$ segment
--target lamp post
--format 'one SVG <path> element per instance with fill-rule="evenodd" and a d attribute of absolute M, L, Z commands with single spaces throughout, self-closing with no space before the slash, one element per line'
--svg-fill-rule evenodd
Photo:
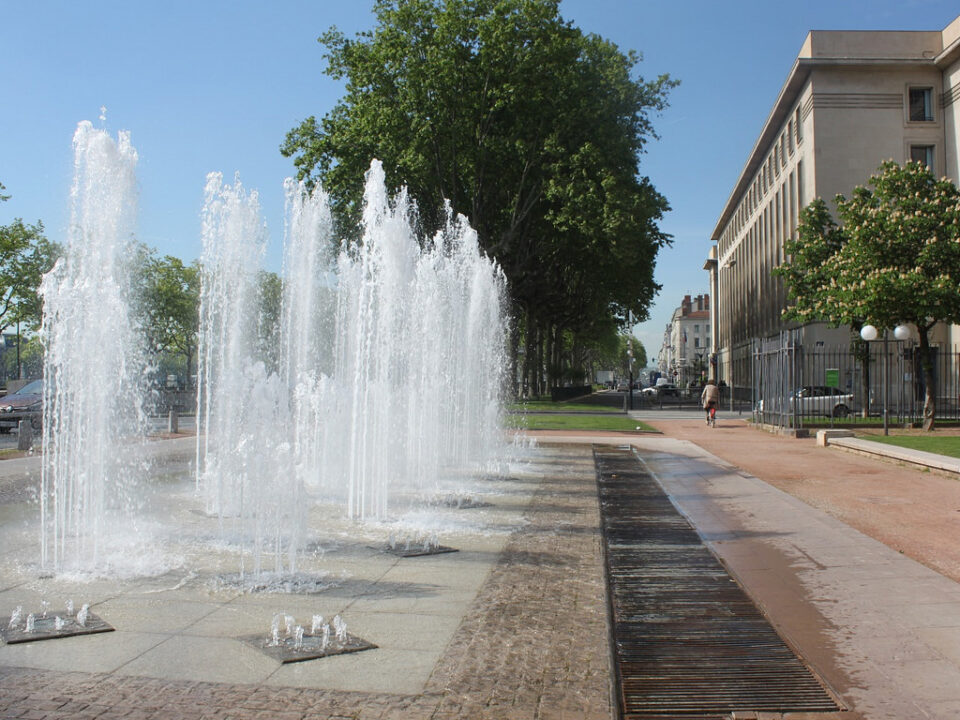
<path fill-rule="evenodd" d="M 628 343 L 627 344 L 628 348 L 627 352 L 628 358 L 628 389 L 627 404 L 628 410 L 633 410 L 633 365 L 634 359 L 632 345 L 632 334 L 633 330 L 632 323 L 632 312 L 628 308 L 627 313 Z"/>
<path fill-rule="evenodd" d="M 888 357 L 888 330 L 884 327 L 883 334 L 883 365 L 882 369 L 883 393 L 882 407 L 883 419 L 883 430 L 885 436 L 889 434 L 888 415 L 889 378 Z M 874 341 L 878 336 L 878 331 L 875 326 L 868 324 L 863 326 L 860 332 L 862 339 L 868 342 Z M 910 328 L 899 323 L 894 329 L 894 335 L 897 340 L 907 340 L 910 336 Z"/>

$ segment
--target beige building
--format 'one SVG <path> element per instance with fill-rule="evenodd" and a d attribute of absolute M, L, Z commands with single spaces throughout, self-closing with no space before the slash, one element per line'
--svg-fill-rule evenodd
<path fill-rule="evenodd" d="M 698 378 L 708 367 L 712 344 L 710 302 L 709 295 L 699 295 L 694 298 L 687 294 L 671 316 L 671 321 L 665 328 L 663 343 L 658 356 L 658 368 L 664 376 L 682 386 Z"/>
<path fill-rule="evenodd" d="M 817 196 L 831 202 L 837 193 L 849 195 L 854 186 L 864 184 L 884 160 L 920 160 L 931 166 L 937 175 L 960 179 L 960 16 L 945 29 L 930 31 L 810 31 L 718 220 L 711 238 L 716 244 L 704 267 L 711 275 L 711 291 L 715 298 L 715 340 L 721 378 L 742 385 L 749 376 L 749 357 L 753 339 L 774 335 L 784 328 L 779 316 L 787 301 L 784 286 L 770 271 L 784 261 L 783 244 L 796 230 L 800 210 Z M 848 343 L 850 331 L 812 324 L 801 329 L 805 342 Z M 949 331 L 941 328 L 939 341 L 948 340 Z"/>

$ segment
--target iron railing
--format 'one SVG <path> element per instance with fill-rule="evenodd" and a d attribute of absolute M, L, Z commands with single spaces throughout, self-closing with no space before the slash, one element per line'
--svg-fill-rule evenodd
<path fill-rule="evenodd" d="M 800 344 L 797 333 L 785 332 L 776 337 L 754 342 L 752 368 L 753 408 L 756 421 L 784 428 L 798 428 L 810 425 L 839 426 L 868 423 L 882 423 L 885 412 L 889 425 L 912 425 L 922 421 L 924 400 L 928 383 L 932 386 L 937 420 L 960 421 L 960 352 L 956 346 L 939 345 L 931 348 L 932 377 L 924 378 L 919 348 L 914 341 L 898 341 L 891 338 L 866 343 L 857 341 L 847 346 L 827 347 L 819 342 L 813 346 Z"/>

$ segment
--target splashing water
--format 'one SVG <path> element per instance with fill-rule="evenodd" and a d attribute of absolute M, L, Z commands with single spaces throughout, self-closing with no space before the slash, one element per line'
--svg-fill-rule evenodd
<path fill-rule="evenodd" d="M 318 500 L 339 503 L 348 517 L 375 520 L 461 476 L 495 465 L 502 449 L 500 411 L 505 368 L 505 280 L 501 271 L 479 251 L 477 237 L 464 218 L 449 213 L 444 226 L 433 238 L 418 237 L 416 211 L 404 192 L 390 198 L 379 161 L 368 172 L 359 241 L 336 248 L 329 201 L 322 189 L 287 181 L 283 292 L 274 343 L 265 347 L 259 336 L 260 281 L 267 237 L 257 194 L 211 173 L 205 188 L 199 346 L 196 488 L 209 513 L 218 517 L 222 534 L 242 538 L 241 569 L 259 575 L 272 557 L 273 571 L 297 573 L 297 556 L 305 543 L 308 513 Z M 41 490 L 41 563 L 54 571 L 117 574 L 118 561 L 135 564 L 148 547 L 131 548 L 138 531 L 135 508 L 144 503 L 145 454 L 138 442 L 148 434 L 143 402 L 150 374 L 141 330 L 135 326 L 131 261 L 139 256 L 134 236 L 137 201 L 135 173 L 137 154 L 126 132 L 114 138 L 85 121 L 76 130 L 71 224 L 64 256 L 42 282 L 45 396 Z"/>
<path fill-rule="evenodd" d="M 445 477 L 480 467 L 501 451 L 500 413 L 505 364 L 505 281 L 501 271 L 479 252 L 477 237 L 464 218 L 449 215 L 445 227 L 431 239 L 418 238 L 413 205 L 403 192 L 391 201 L 380 162 L 373 161 L 367 178 L 361 240 L 332 256 L 332 222 L 326 193 L 288 181 L 279 372 L 270 376 L 252 349 L 250 311 L 241 309 L 251 296 L 249 259 L 260 257 L 259 222 L 249 199 L 215 181 L 205 215 L 216 220 L 205 224 L 205 248 L 200 381 L 205 435 L 198 457 L 198 485 L 215 513 L 255 518 L 249 532 L 258 568 L 260 545 L 269 537 L 279 568 L 285 562 L 292 571 L 304 531 L 303 505 L 315 494 L 341 502 L 350 518 L 384 518 L 393 497 L 431 490 Z"/>
<path fill-rule="evenodd" d="M 107 564 L 104 539 L 110 530 L 129 524 L 119 521 L 135 503 L 133 482 L 140 460 L 135 452 L 120 452 L 121 438 L 142 436 L 146 420 L 142 405 L 145 360 L 131 314 L 131 258 L 136 257 L 133 235 L 137 198 L 134 170 L 138 158 L 128 133 L 120 132 L 115 142 L 108 133 L 82 121 L 74 134 L 75 166 L 71 196 L 72 212 L 65 255 L 43 279 L 40 290 L 45 303 L 41 337 L 45 347 L 42 474 L 41 483 L 41 562 L 45 568 L 90 572 Z"/>

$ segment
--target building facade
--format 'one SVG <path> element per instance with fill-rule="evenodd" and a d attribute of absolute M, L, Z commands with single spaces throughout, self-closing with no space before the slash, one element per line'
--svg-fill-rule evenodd
<path fill-rule="evenodd" d="M 960 16 L 945 29 L 933 31 L 810 31 L 710 236 L 715 245 L 703 268 L 708 271 L 716 303 L 716 351 L 721 379 L 740 385 L 753 341 L 791 328 L 780 319 L 788 300 L 783 282 L 770 272 L 784 261 L 784 241 L 795 234 L 801 209 L 819 196 L 831 205 L 838 192 L 848 196 L 856 185 L 864 185 L 885 159 L 925 161 L 939 177 L 960 178 Z M 816 323 L 799 329 L 804 342 L 840 344 L 849 343 L 850 329 L 834 329 Z M 951 342 L 951 328 L 940 328 L 934 341 Z"/>
<path fill-rule="evenodd" d="M 710 299 L 708 294 L 693 297 L 685 295 L 680 306 L 675 309 L 670 322 L 665 328 L 663 344 L 658 355 L 658 368 L 663 376 L 682 386 L 686 386 L 689 382 L 700 379 L 709 366 L 713 336 L 711 324 Z"/>

